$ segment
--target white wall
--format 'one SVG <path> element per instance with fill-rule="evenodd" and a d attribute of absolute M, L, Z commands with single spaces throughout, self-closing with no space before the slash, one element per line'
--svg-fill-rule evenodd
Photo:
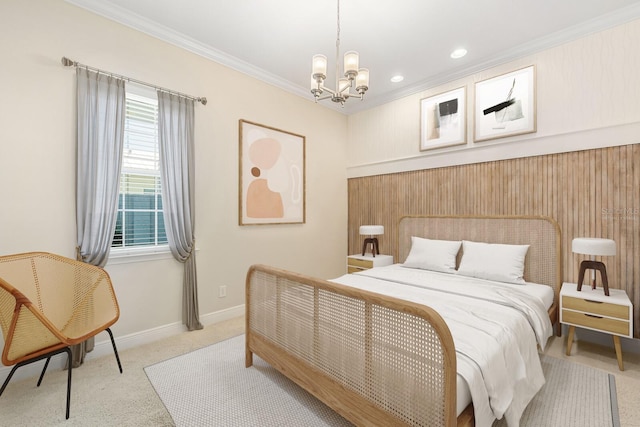
<path fill-rule="evenodd" d="M 1 0 L 0 5 L 0 79 L 2 87 L 0 101 L 0 255 L 29 251 L 48 251 L 75 257 L 75 72 L 61 65 L 61 57 L 66 56 L 88 65 L 185 93 L 209 98 L 207 106 L 196 104 L 196 230 L 200 312 L 203 317 L 244 305 L 244 278 L 248 266 L 254 263 L 266 263 L 325 278 L 335 277 L 344 273 L 347 247 L 347 202 L 345 148 L 347 120 L 345 116 L 193 54 L 93 14 L 60 0 Z M 306 136 L 306 225 L 238 226 L 238 119 L 245 119 Z M 117 337 L 123 337 L 181 322 L 182 265 L 170 258 L 145 262 L 108 265 L 123 314 L 112 330 Z M 218 298 L 218 287 L 227 285 L 227 298 Z"/>
<path fill-rule="evenodd" d="M 624 24 L 469 76 L 384 105 L 349 116 L 348 124 L 347 177 L 355 177 L 472 163 L 609 146 L 640 143 L 640 19 Z M 537 132 L 529 134 L 476 143 L 473 142 L 474 83 L 535 64 L 537 96 Z M 420 152 L 420 99 L 465 86 L 467 91 L 467 145 Z"/>

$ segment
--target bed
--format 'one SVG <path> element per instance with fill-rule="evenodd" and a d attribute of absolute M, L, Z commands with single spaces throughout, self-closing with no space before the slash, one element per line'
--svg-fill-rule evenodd
<path fill-rule="evenodd" d="M 546 217 L 409 216 L 401 218 L 398 224 L 397 264 L 327 281 L 264 265 L 253 265 L 246 274 L 246 366 L 251 367 L 254 353 L 356 425 L 477 426 L 490 425 L 492 420 L 504 416 L 510 426 L 516 426 L 521 412 L 544 381 L 537 351 L 543 349 L 552 324 L 559 333 L 557 300 L 561 278 L 560 230 L 556 222 Z M 508 248 L 527 247 L 519 280 L 539 286 L 547 297 L 531 297 L 532 305 L 519 305 L 525 285 L 501 283 L 492 276 L 478 279 L 468 267 L 472 255 L 503 247 Z M 461 248 L 451 257 L 452 249 L 446 257 L 460 273 L 417 268 L 408 261 L 416 261 L 418 244 L 448 244 L 461 241 Z M 477 332 L 468 332 L 463 325 L 476 326 L 484 321 L 488 330 L 497 327 L 501 347 L 485 351 Z M 477 348 L 482 351 L 476 357 L 486 359 L 489 367 L 504 364 L 506 374 L 477 382 L 488 370 L 469 358 Z M 455 296 L 448 296 L 435 286 L 459 279 L 463 281 L 486 281 L 488 288 L 473 284 L 452 285 Z M 487 288 L 498 289 L 496 296 L 485 294 Z M 498 301 L 495 308 L 488 308 L 494 297 Z M 508 390 L 506 398 L 501 395 L 501 387 Z M 426 262 L 439 257 L 432 252 Z"/>

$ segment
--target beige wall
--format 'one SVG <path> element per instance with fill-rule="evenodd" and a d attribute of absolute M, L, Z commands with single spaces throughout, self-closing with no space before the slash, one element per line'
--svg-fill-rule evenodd
<path fill-rule="evenodd" d="M 2 202 L 0 228 L 0 254 L 41 250 L 75 256 L 75 72 L 61 65 L 61 57 L 66 56 L 85 64 L 196 96 L 207 96 L 209 104 L 196 106 L 196 226 L 200 313 L 205 316 L 244 304 L 244 274 L 251 263 L 266 263 L 326 278 L 338 276 L 345 271 L 347 203 L 345 150 L 347 120 L 345 116 L 193 54 L 93 14 L 60 0 L 3 0 L 0 4 L 0 77 L 2 92 L 0 108 L 0 198 Z M 306 136 L 306 225 L 238 227 L 238 120 L 242 118 Z M 123 337 L 181 321 L 182 266 L 171 258 L 153 261 L 108 265 L 107 269 L 113 278 L 122 311 L 121 320 L 113 327 L 115 335 Z M 218 287 L 227 285 L 227 298 L 218 298 Z"/>

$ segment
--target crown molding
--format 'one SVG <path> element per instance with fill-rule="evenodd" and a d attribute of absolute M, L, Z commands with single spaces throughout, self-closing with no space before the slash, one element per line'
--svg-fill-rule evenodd
<path fill-rule="evenodd" d="M 309 96 L 308 90 L 276 75 L 206 44 L 200 42 L 181 33 L 136 14 L 119 6 L 99 0 L 65 0 L 66 2 L 143 33 L 181 48 L 235 70 L 248 75 L 297 95 L 307 97 Z"/>
<path fill-rule="evenodd" d="M 366 102 L 349 104 L 344 106 L 328 104 L 321 105 L 346 115 L 357 113 L 375 107 L 433 88 L 503 64 L 574 40 L 640 18 L 640 3 L 636 3 L 624 8 L 532 41 L 513 49 L 507 50 L 481 63 L 432 77 L 379 96 L 369 95 Z M 313 101 L 307 88 L 300 86 L 256 66 L 143 17 L 111 3 L 98 0 L 65 0 L 66 2 L 181 48 L 296 95 Z"/>

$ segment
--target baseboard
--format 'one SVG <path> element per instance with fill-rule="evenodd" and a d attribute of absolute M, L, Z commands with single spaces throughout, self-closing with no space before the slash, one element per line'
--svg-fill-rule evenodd
<path fill-rule="evenodd" d="M 139 332 L 120 337 L 115 337 L 117 347 L 119 351 L 149 343 L 188 331 L 187 328 L 180 322 L 176 322 L 170 324 Z M 201 323 L 205 326 L 217 323 L 244 315 L 245 311 L 245 304 L 200 316 Z M 113 353 L 111 342 L 108 338 L 96 343 L 93 351 L 87 354 L 86 360 L 92 359 Z"/>
<path fill-rule="evenodd" d="M 119 337 L 114 337 L 119 352 L 131 348 L 150 343 L 187 331 L 187 328 L 180 322 L 173 323 L 143 331 Z M 245 304 L 200 316 L 201 323 L 206 326 L 239 317 L 244 315 L 245 311 Z M 113 349 L 107 333 L 100 333 L 96 338 L 94 350 L 87 354 L 85 360 L 90 360 L 107 355 L 113 355 Z M 16 371 L 11 381 L 17 381 L 28 378 L 39 376 L 45 362 L 37 362 L 31 365 L 27 365 L 22 367 Z M 49 365 L 48 370 L 63 369 L 66 363 L 66 355 L 63 353 L 52 358 Z M 3 382 L 10 373 L 12 366 L 0 368 L 0 381 Z"/>

